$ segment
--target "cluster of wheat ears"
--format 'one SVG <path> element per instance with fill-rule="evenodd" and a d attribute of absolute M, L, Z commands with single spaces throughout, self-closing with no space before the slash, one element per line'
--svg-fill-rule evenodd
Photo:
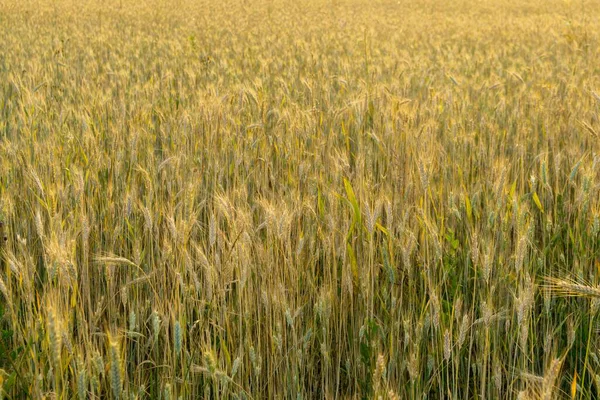
<path fill-rule="evenodd" d="M 0 398 L 95 399 L 313 399 L 363 398 L 388 399 L 597 398 L 600 393 L 600 3 L 595 0 L 568 2 L 553 0 L 399 0 L 176 0 L 1 0 L 0 5 L 0 219 L 4 222 L 0 258 Z"/>

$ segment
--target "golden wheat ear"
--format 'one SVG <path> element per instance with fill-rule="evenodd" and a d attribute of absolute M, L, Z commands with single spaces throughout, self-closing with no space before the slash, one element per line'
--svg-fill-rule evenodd
<path fill-rule="evenodd" d="M 583 297 L 593 299 L 600 298 L 600 286 L 592 285 L 585 282 L 581 282 L 571 278 L 564 278 L 546 277 L 543 288 L 553 294 L 560 297 Z"/>
<path fill-rule="evenodd" d="M 562 356 L 553 358 L 546 367 L 543 375 L 536 375 L 525 371 L 518 373 L 525 384 L 525 390 L 521 393 L 527 396 L 524 398 L 530 398 L 542 400 L 549 400 L 557 398 L 557 392 L 561 390 L 557 385 L 557 380 L 559 380 L 564 361 L 568 352 L 565 352 Z"/>

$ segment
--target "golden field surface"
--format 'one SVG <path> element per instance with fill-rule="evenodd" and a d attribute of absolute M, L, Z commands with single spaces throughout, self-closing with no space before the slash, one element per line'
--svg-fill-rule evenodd
<path fill-rule="evenodd" d="M 279 0 L 235 1 L 96 0 L 4 1 L 0 1 L 0 218 L 3 222 L 0 262 L 0 399 L 99 399 L 499 399 L 599 398 L 600 392 L 600 2 L 590 1 L 459 0 L 455 1 Z"/>

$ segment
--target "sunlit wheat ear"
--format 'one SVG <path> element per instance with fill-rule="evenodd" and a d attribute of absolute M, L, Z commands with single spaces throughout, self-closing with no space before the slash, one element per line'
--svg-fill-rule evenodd
<path fill-rule="evenodd" d="M 41 214 L 41 212 L 38 208 L 36 211 L 34 223 L 35 221 L 35 224 L 36 232 L 41 239 L 44 239 L 45 235 L 44 230 L 44 226 Z"/>
<path fill-rule="evenodd" d="M 457 323 L 460 322 L 460 317 L 462 317 L 463 300 L 462 297 L 458 297 L 454 302 L 453 310 L 454 318 L 455 318 Z"/>
<path fill-rule="evenodd" d="M 134 310 L 131 310 L 129 314 L 129 321 L 128 328 L 130 332 L 135 333 L 137 329 L 137 316 Z"/>
<path fill-rule="evenodd" d="M 14 275 L 20 279 L 21 279 L 26 271 L 25 265 L 18 259 L 12 251 L 6 250 L 2 251 L 2 247 L 0 243 L 0 257 L 3 256 L 9 268 Z"/>
<path fill-rule="evenodd" d="M 212 349 L 209 349 L 205 351 L 203 356 L 204 360 L 204 365 L 207 371 L 210 376 L 214 376 L 218 368 L 217 361 L 216 357 Z"/>
<path fill-rule="evenodd" d="M 208 242 L 210 247 L 214 246 L 216 242 L 217 228 L 217 224 L 215 215 L 214 213 L 210 215 L 208 230 L 209 228 L 208 237 Z"/>
<path fill-rule="evenodd" d="M 528 285 L 522 289 L 520 295 L 516 298 L 515 302 L 515 306 L 517 310 L 517 318 L 519 325 L 525 324 L 528 320 L 530 310 L 534 302 L 534 290 L 533 285 Z"/>
<path fill-rule="evenodd" d="M 429 186 L 429 173 L 426 167 L 423 162 L 419 162 L 418 167 L 419 176 L 420 178 L 422 187 L 424 191 L 428 191 L 427 190 Z"/>
<path fill-rule="evenodd" d="M 4 281 L 0 275 L 0 293 L 4 296 L 7 308 L 10 310 L 8 311 L 12 310 L 12 300 L 10 294 L 6 285 Z"/>
<path fill-rule="evenodd" d="M 123 306 L 127 306 L 128 300 L 128 293 L 127 286 L 125 285 L 123 286 L 122 286 L 119 292 L 120 292 L 121 297 L 121 301 L 123 305 Z"/>
<path fill-rule="evenodd" d="M 153 219 L 151 213 L 148 208 L 142 205 L 140 205 L 144 219 L 144 231 L 148 234 L 152 233 L 153 227 Z"/>
<path fill-rule="evenodd" d="M 30 176 L 30 177 L 37 187 L 42 198 L 46 197 L 45 196 L 45 193 L 42 181 L 36 171 L 33 168 L 28 171 Z"/>
<path fill-rule="evenodd" d="M 564 357 L 553 359 L 547 369 L 543 379 L 541 400 L 553 400 L 556 389 L 556 381 L 559 375 L 564 361 Z"/>
<path fill-rule="evenodd" d="M 152 330 L 154 340 L 155 345 L 158 341 L 160 333 L 160 325 L 161 323 L 159 315 L 158 315 L 157 311 L 153 311 L 152 316 L 151 314 Z"/>
<path fill-rule="evenodd" d="M 600 287 L 584 283 L 571 278 L 562 278 L 546 277 L 543 288 L 556 296 L 563 297 L 573 297 L 596 298 L 600 298 Z"/>
<path fill-rule="evenodd" d="M 526 319 L 523 323 L 519 325 L 520 327 L 520 343 L 521 349 L 522 349 L 524 353 L 527 349 L 528 340 L 529 334 L 529 319 Z"/>
<path fill-rule="evenodd" d="M 496 362 L 496 364 L 494 368 L 494 372 L 492 377 L 496 390 L 501 393 L 502 389 L 502 383 L 503 379 L 502 372 L 502 368 L 499 362 Z"/>
<path fill-rule="evenodd" d="M 392 229 L 394 226 L 394 220 L 393 207 L 391 201 L 387 200 L 383 203 L 384 209 L 385 207 L 386 224 L 389 229 Z"/>
<path fill-rule="evenodd" d="M 486 282 L 489 282 L 492 270 L 493 256 L 492 251 L 494 250 L 489 250 L 487 251 L 484 257 L 483 266 L 482 274 L 483 272 L 483 277 Z"/>
<path fill-rule="evenodd" d="M 49 307 L 47 314 L 48 335 L 51 355 L 54 363 L 54 368 L 60 369 L 61 361 L 61 345 L 62 347 L 61 339 L 62 339 L 60 322 L 56 314 L 54 307 Z"/>
<path fill-rule="evenodd" d="M 365 223 L 365 225 L 369 234 L 369 235 L 373 235 L 375 229 L 376 221 L 377 218 L 376 211 L 371 210 L 371 209 L 368 205 L 364 207 Z"/>
<path fill-rule="evenodd" d="M 241 363 L 241 357 L 238 356 L 234 361 L 232 366 L 231 373 L 231 377 L 233 380 L 237 374 L 239 370 Z"/>
<path fill-rule="evenodd" d="M 372 378 L 375 390 L 375 393 L 377 393 L 383 380 L 386 370 L 385 372 L 386 366 L 385 359 L 383 355 L 384 354 L 379 354 L 377 360 L 375 369 Z"/>
<path fill-rule="evenodd" d="M 174 348 L 176 356 L 179 357 L 181 356 L 182 346 L 182 329 L 179 321 L 177 320 L 174 325 L 173 333 L 174 337 Z"/>
<path fill-rule="evenodd" d="M 262 357 L 259 355 L 257 355 L 254 346 L 250 346 L 250 359 L 256 376 L 260 376 L 262 368 L 261 363 L 262 365 Z"/>
<path fill-rule="evenodd" d="M 61 333 L 62 337 L 62 345 L 63 343 L 65 349 L 68 351 L 69 355 L 73 355 L 74 350 L 69 334 L 68 330 L 64 329 Z"/>
<path fill-rule="evenodd" d="M 202 286 L 199 278 L 198 275 L 195 270 L 194 271 L 191 267 L 188 269 L 188 273 L 189 273 L 192 280 L 193 286 L 197 294 L 201 292 L 202 288 Z"/>
<path fill-rule="evenodd" d="M 418 378 L 419 374 L 420 366 L 420 361 L 418 355 L 416 355 L 414 351 L 410 353 L 408 362 L 407 367 L 409 374 L 410 379 L 414 382 Z"/>
<path fill-rule="evenodd" d="M 526 372 L 520 372 L 520 376 L 523 380 L 526 386 L 525 391 L 521 392 L 529 396 L 526 398 L 532 398 L 542 400 L 550 400 L 556 398 L 557 392 L 559 389 L 556 385 L 556 381 L 559 376 L 565 357 L 562 357 L 553 359 L 545 370 L 545 374 L 541 376 Z"/>
<path fill-rule="evenodd" d="M 459 332 L 458 340 L 457 345 L 458 343 L 458 349 L 461 349 L 466 340 L 467 334 L 471 327 L 471 322 L 469 313 L 465 313 L 465 315 L 463 315 L 462 321 L 460 325 Z"/>
<path fill-rule="evenodd" d="M 89 258 L 89 244 L 90 230 L 90 226 L 88 218 L 86 215 L 82 215 L 81 219 L 82 229 L 81 237 L 83 247 L 83 251 L 84 263 L 85 261 L 86 263 Z"/>
<path fill-rule="evenodd" d="M 389 389 L 388 392 L 388 399 L 391 400 L 400 400 L 400 398 L 398 394 L 392 389 Z"/>
<path fill-rule="evenodd" d="M 539 398 L 539 394 L 532 392 L 532 390 L 522 390 L 524 391 L 519 391 L 517 395 L 517 400 L 535 400 Z"/>
<path fill-rule="evenodd" d="M 451 336 L 450 332 L 447 328 L 444 333 L 444 343 L 443 348 L 444 356 L 444 360 L 449 360 L 452 354 L 452 349 Z"/>
<path fill-rule="evenodd" d="M 174 242 L 178 242 L 180 235 L 174 219 L 172 216 L 167 216 L 169 217 L 166 217 L 167 226 L 172 239 Z"/>

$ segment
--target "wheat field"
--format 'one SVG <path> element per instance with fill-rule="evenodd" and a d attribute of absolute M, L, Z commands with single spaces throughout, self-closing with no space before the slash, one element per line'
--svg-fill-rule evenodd
<path fill-rule="evenodd" d="M 600 1 L 435 0 L 178 0 L 1 0 L 0 5 L 0 283 L 0 399 L 596 399 L 600 394 Z"/>

